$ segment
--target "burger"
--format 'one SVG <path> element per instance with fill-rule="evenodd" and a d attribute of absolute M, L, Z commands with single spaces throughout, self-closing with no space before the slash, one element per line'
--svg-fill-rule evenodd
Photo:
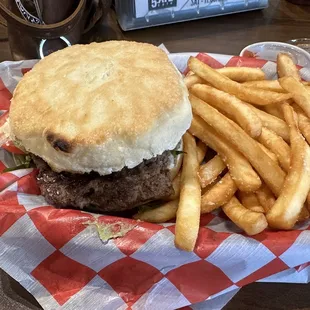
<path fill-rule="evenodd" d="M 77 208 L 100 212 L 116 212 L 131 209 L 149 202 L 165 198 L 173 194 L 172 180 L 180 166 L 180 160 L 176 160 L 176 151 L 180 150 L 182 136 L 190 126 L 192 115 L 188 94 L 181 75 L 162 50 L 150 44 L 122 41 L 111 41 L 103 43 L 94 43 L 87 45 L 75 45 L 54 53 L 39 61 L 30 72 L 26 73 L 15 89 L 10 107 L 9 122 L 11 136 L 15 143 L 31 155 L 38 169 L 37 180 L 42 194 L 48 203 L 61 208 Z"/>

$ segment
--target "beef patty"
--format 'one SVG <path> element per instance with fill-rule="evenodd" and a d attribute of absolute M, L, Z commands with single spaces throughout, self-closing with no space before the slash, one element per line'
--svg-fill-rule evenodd
<path fill-rule="evenodd" d="M 115 212 L 127 210 L 146 203 L 150 201 L 157 200 L 173 194 L 173 189 L 168 170 L 170 152 L 167 151 L 162 154 L 149 160 L 145 160 L 139 165 L 132 169 L 124 168 L 120 171 L 105 176 L 101 176 L 97 173 L 93 172 L 89 174 L 74 174 L 65 172 L 59 173 L 53 171 L 45 161 L 38 157 L 33 156 L 34 161 L 39 171 L 37 178 L 38 184 L 43 195 L 48 203 L 60 208 L 79 208 L 99 212 Z"/>

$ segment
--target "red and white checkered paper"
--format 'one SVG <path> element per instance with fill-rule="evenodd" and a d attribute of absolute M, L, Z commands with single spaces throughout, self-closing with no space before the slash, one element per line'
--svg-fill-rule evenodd
<path fill-rule="evenodd" d="M 257 236 L 249 237 L 244 234 L 231 222 L 221 214 L 207 214 L 202 217 L 197 245 L 193 253 L 182 252 L 174 247 L 174 222 L 158 225 L 114 217 L 87 213 L 82 211 L 56 209 L 45 202 L 38 189 L 35 178 L 37 171 L 32 168 L 0 174 L 0 267 L 14 278 L 32 294 L 45 309 L 151 309 L 173 309 L 187 307 L 194 309 L 221 309 L 243 285 L 256 281 L 308 283 L 310 275 L 310 221 L 300 224 L 295 230 L 276 232 L 267 230 Z M 24 73 L 34 65 L 36 61 L 6 62 L 0 64 L 0 109 L 3 113 L 0 119 L 0 125 L 4 123 L 7 117 L 12 92 Z M 264 60 L 207 54 L 198 54 L 198 58 L 215 67 L 230 66 L 239 66 L 262 67 L 270 79 L 275 76 L 275 64 Z M 137 225 L 123 237 L 111 240 L 105 243 L 101 241 L 95 228 L 84 223 L 95 220 L 104 223 L 128 223 Z M 11 143 L 2 146 L 0 153 L 0 171 L 12 165 L 11 152 L 19 152 Z M 181 71 L 185 70 L 189 54 L 170 54 L 171 59 Z M 307 80 L 310 71 L 304 68 L 300 71 Z"/>

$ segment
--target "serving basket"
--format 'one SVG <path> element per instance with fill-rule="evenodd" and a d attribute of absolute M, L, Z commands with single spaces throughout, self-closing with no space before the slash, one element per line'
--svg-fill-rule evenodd
<path fill-rule="evenodd" d="M 247 236 L 222 213 L 218 212 L 202 215 L 198 239 L 194 252 L 184 252 L 174 247 L 174 235 L 175 225 L 173 221 L 159 225 L 122 218 L 89 213 L 85 211 L 57 209 L 47 204 L 41 195 L 35 179 L 37 170 L 30 168 L 4 172 L 0 176 L 0 267 L 17 281 L 34 296 L 44 309 L 174 309 L 188 306 L 194 309 L 221 309 L 237 292 L 243 286 L 256 281 L 275 282 L 308 283 L 310 274 L 310 220 L 299 224 L 291 231 L 275 231 L 267 230 L 255 236 Z M 194 56 L 215 68 L 231 66 L 261 67 L 269 80 L 276 77 L 276 64 L 265 60 L 235 56 L 201 53 L 177 53 L 168 55 L 180 72 L 184 72 L 189 56 Z M 0 109 L 2 113 L 0 120 L 0 126 L 7 121 L 12 93 L 19 80 L 37 61 L 6 62 L 0 63 Z M 9 141 L 1 146 L 0 153 L 0 171 L 15 164 L 13 155 L 21 152 Z M 125 233 L 115 235 L 104 241 L 100 239 L 100 229 L 115 229 L 127 226 Z M 300 73 L 303 78 L 309 77 L 309 68 L 300 68 Z"/>

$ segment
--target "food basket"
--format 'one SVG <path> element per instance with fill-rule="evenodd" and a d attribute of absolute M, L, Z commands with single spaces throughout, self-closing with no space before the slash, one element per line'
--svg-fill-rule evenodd
<path fill-rule="evenodd" d="M 0 175 L 0 267 L 17 281 L 36 298 L 44 309 L 174 309 L 188 306 L 194 309 L 221 309 L 237 292 L 243 286 L 256 281 L 274 282 L 309 283 L 310 269 L 310 220 L 297 225 L 293 231 L 273 231 L 267 230 L 255 236 L 248 237 L 219 211 L 201 216 L 200 229 L 197 244 L 193 252 L 184 252 L 174 247 L 175 222 L 159 225 L 122 218 L 89 213 L 84 211 L 56 209 L 46 203 L 40 194 L 35 178 L 37 169 L 28 168 L 5 172 Z M 276 64 L 265 60 L 224 55 L 200 53 L 178 53 L 169 55 L 171 60 L 181 72 L 184 72 L 189 55 L 196 56 L 213 67 L 234 66 L 260 67 L 264 70 L 269 80 L 276 76 Z M 6 62 L 0 63 L 0 108 L 2 112 L 0 126 L 6 122 L 12 93 L 19 80 L 37 61 Z M 2 145 L 0 152 L 0 165 L 1 171 L 16 164 L 20 151 L 9 142 Z M 300 68 L 301 77 L 306 77 L 309 73 L 309 68 Z M 102 232 L 109 232 L 109 238 L 102 240 Z"/>

